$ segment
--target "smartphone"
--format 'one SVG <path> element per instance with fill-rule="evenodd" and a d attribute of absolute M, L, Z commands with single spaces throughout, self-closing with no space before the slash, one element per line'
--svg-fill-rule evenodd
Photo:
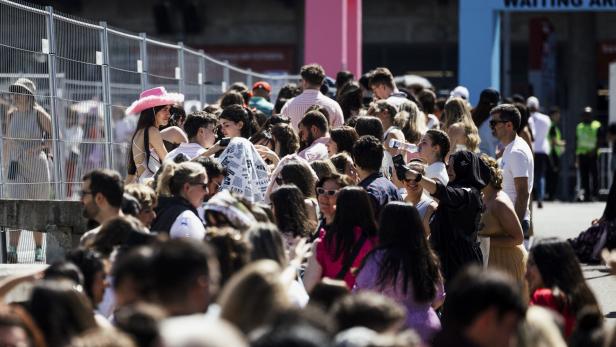
<path fill-rule="evenodd" d="M 228 146 L 228 145 L 230 142 L 231 138 L 229 137 L 225 137 L 221 139 L 219 143 L 220 146 L 224 147 Z"/>
<path fill-rule="evenodd" d="M 406 176 L 406 171 L 407 173 L 408 169 L 405 164 L 403 156 L 399 154 L 391 158 L 393 161 L 396 174 L 396 175 L 400 181 L 404 180 Z"/>

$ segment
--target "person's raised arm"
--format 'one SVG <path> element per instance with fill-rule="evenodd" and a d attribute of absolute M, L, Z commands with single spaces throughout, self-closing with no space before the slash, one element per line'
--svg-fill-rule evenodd
<path fill-rule="evenodd" d="M 523 231 L 519 220 L 510 201 L 504 201 L 497 198 L 495 202 L 495 215 L 503 229 L 507 235 L 499 236 L 490 236 L 490 244 L 497 246 L 515 246 L 523 244 L 524 238 Z"/>
<path fill-rule="evenodd" d="M 516 193 L 516 200 L 514 203 L 514 208 L 519 221 L 522 222 L 524 219 L 526 211 L 528 207 L 528 203 L 530 196 L 528 189 L 528 177 L 514 177 L 514 185 Z"/>

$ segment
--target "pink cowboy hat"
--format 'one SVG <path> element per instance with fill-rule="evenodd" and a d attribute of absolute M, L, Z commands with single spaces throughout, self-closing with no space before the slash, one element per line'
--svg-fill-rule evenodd
<path fill-rule="evenodd" d="M 140 98 L 132 103 L 125 111 L 126 115 L 135 114 L 139 114 L 141 111 L 158 106 L 171 105 L 184 102 L 184 95 L 179 93 L 168 93 L 165 88 L 161 86 L 143 91 L 140 95 Z"/>

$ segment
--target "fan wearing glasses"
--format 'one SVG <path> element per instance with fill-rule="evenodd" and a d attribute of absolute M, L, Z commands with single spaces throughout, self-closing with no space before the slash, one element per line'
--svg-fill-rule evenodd
<path fill-rule="evenodd" d="M 167 162 L 157 182 L 157 192 L 159 196 L 158 206 L 156 210 L 157 217 L 152 224 L 152 230 L 169 233 L 171 238 L 191 238 L 202 240 L 205 235 L 205 229 L 202 221 L 198 216 L 197 208 L 201 207 L 208 190 L 208 181 L 206 171 L 202 165 L 192 162 L 185 162 L 178 164 Z"/>
<path fill-rule="evenodd" d="M 348 176 L 335 173 L 330 176 L 324 178 L 317 183 L 316 191 L 320 214 L 318 230 L 324 229 L 327 231 L 328 227 L 333 221 L 336 209 L 336 205 L 337 195 L 340 189 L 353 184 L 351 179 Z"/>

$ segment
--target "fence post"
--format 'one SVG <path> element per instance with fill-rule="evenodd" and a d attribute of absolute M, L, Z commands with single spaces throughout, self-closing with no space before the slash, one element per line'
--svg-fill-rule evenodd
<path fill-rule="evenodd" d="M 179 85 L 179 92 L 185 94 L 185 79 L 184 50 L 184 46 L 183 42 L 178 42 L 178 66 L 179 72 L 180 73 L 175 76 L 180 80 L 178 81 Z"/>
<path fill-rule="evenodd" d="M 102 82 L 102 91 L 104 111 L 105 143 L 105 161 L 106 167 L 110 169 L 114 168 L 114 162 L 112 146 L 113 134 L 111 120 L 112 118 L 110 84 L 109 57 L 109 48 L 108 39 L 107 22 L 99 22 L 102 29 L 100 33 L 101 40 L 102 60 L 101 70 Z"/>
<path fill-rule="evenodd" d="M 246 83 L 249 89 L 251 90 L 253 83 L 252 69 L 248 68 L 250 69 L 247 69 L 248 73 L 246 79 Z"/>
<path fill-rule="evenodd" d="M 148 78 L 147 73 L 148 69 L 147 44 L 147 38 L 146 33 L 140 33 L 139 36 L 141 37 L 140 46 L 140 57 L 141 65 L 138 64 L 138 71 L 141 75 L 141 91 L 146 90 L 148 85 Z"/>
<path fill-rule="evenodd" d="M 205 83 L 206 79 L 205 64 L 205 54 L 203 50 L 199 50 L 200 55 L 199 58 L 199 73 L 198 78 L 199 90 L 199 94 L 200 100 L 202 104 L 202 108 L 204 108 L 207 103 L 206 96 L 206 87 Z"/>
<path fill-rule="evenodd" d="M 230 84 L 230 77 L 229 64 L 228 60 L 224 60 L 223 71 L 223 79 L 221 87 L 221 93 L 225 93 Z"/>
<path fill-rule="evenodd" d="M 60 125 L 57 112 L 56 103 L 57 92 L 56 79 L 56 44 L 54 18 L 54 12 L 53 7 L 47 5 L 46 9 L 48 13 L 46 18 L 47 30 L 47 34 L 49 42 L 48 64 L 49 82 L 50 106 L 50 110 L 52 121 L 52 148 L 54 156 L 53 166 L 54 168 L 54 181 L 55 200 L 61 200 L 65 198 L 64 188 L 66 187 L 62 183 L 62 163 L 63 161 L 61 148 L 58 142 L 60 139 Z"/>

